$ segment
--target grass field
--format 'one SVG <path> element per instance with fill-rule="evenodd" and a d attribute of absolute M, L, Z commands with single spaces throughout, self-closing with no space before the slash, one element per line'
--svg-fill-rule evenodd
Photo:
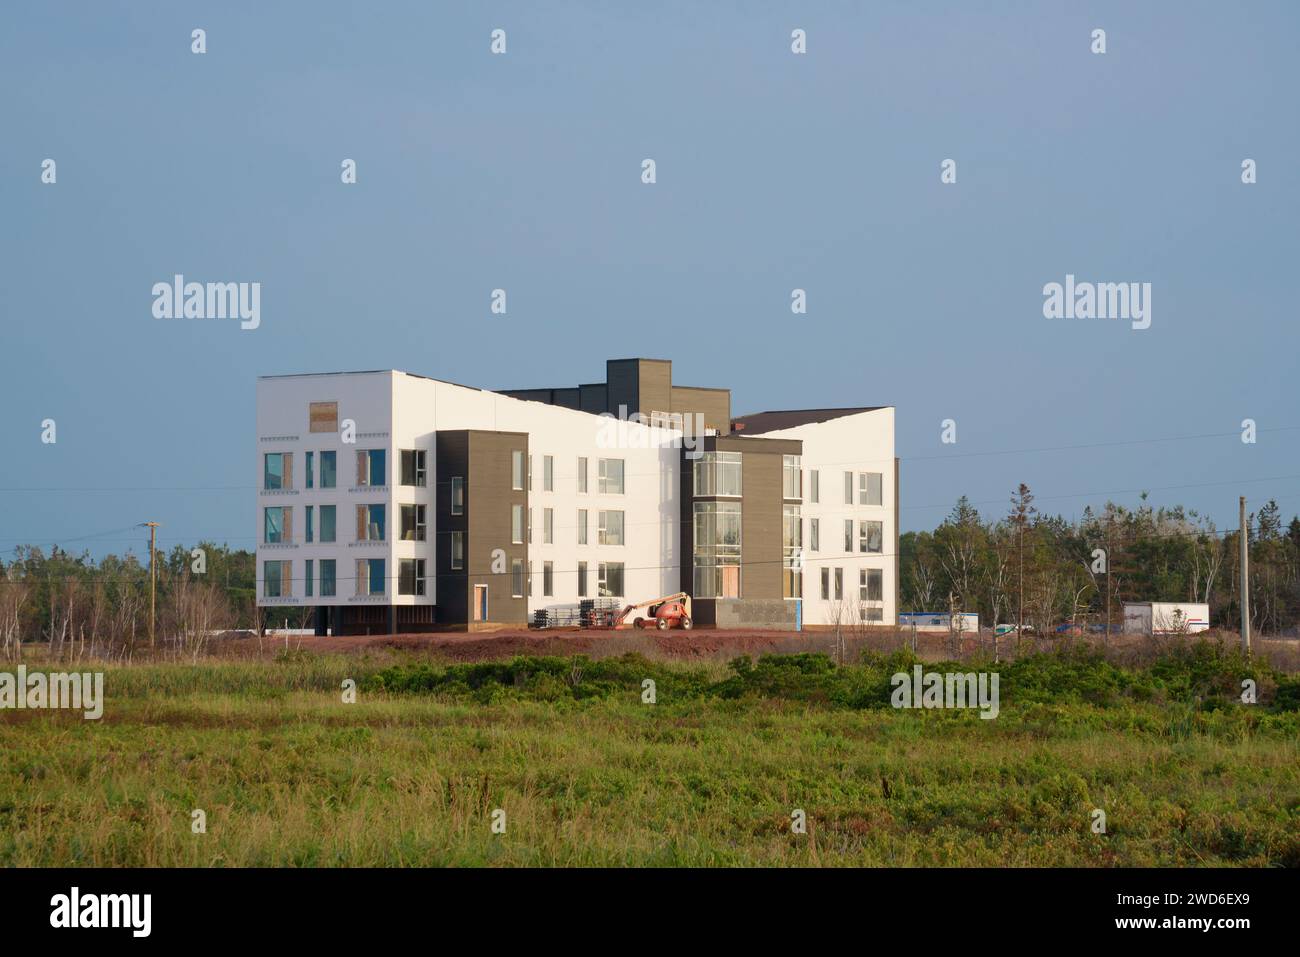
<path fill-rule="evenodd" d="M 106 668 L 106 709 L 100 722 L 69 712 L 0 711 L 0 865 L 222 866 L 278 865 L 1300 865 L 1300 687 L 1291 679 L 1209 648 L 1126 670 L 1089 656 L 1035 656 L 1001 667 L 1001 714 L 987 721 L 974 712 L 895 710 L 889 706 L 889 675 L 910 665 L 904 653 L 839 668 L 817 654 L 689 664 L 641 659 L 529 658 L 469 664 L 290 653 L 264 661 L 142 665 Z M 1240 678 L 1249 673 L 1260 682 L 1260 704 L 1238 702 Z M 340 687 L 349 678 L 358 682 L 357 703 L 343 703 Z M 656 704 L 642 703 L 643 679 L 656 682 Z M 1094 808 L 1106 812 L 1106 834 L 1092 833 Z M 806 834 L 791 831 L 793 810 L 806 812 Z M 192 833 L 193 810 L 206 813 L 206 833 Z M 495 809 L 505 811 L 505 834 L 491 832 Z"/>

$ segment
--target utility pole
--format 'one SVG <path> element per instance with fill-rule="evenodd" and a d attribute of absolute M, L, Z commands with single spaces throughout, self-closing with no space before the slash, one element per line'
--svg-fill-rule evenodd
<path fill-rule="evenodd" d="M 155 545 L 156 537 L 156 530 L 160 523 L 154 522 L 140 523 L 150 529 L 150 647 L 154 648 L 155 642 L 156 575 Z"/>
<path fill-rule="evenodd" d="M 962 642 L 964 631 L 964 613 L 958 613 L 954 593 L 950 591 L 949 596 L 949 621 L 950 635 L 953 641 L 954 659 L 959 658 L 962 648 Z"/>
<path fill-rule="evenodd" d="M 1249 656 L 1250 650 L 1250 618 L 1248 530 L 1246 514 L 1246 499 L 1242 495 L 1239 499 L 1239 518 L 1241 593 L 1241 637 L 1242 651 Z"/>
<path fill-rule="evenodd" d="M 1108 520 L 1107 527 L 1105 557 L 1106 591 L 1106 616 L 1103 635 L 1103 648 L 1107 648 L 1111 631 L 1112 598 L 1111 581 L 1111 551 L 1110 524 Z"/>
<path fill-rule="evenodd" d="M 1023 570 L 1024 566 L 1023 559 L 1023 523 L 1019 529 L 1018 566 L 1018 601 L 1017 624 L 1017 649 L 1019 649 L 1023 634 Z"/>

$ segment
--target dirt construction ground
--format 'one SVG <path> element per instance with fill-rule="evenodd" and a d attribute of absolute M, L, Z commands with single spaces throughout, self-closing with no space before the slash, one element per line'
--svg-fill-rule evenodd
<path fill-rule="evenodd" d="M 889 627 L 847 631 L 839 640 L 833 631 L 786 632 L 694 629 L 661 632 L 652 630 L 506 629 L 491 632 L 322 637 L 291 635 L 239 639 L 246 651 L 253 651 L 254 642 L 262 654 L 287 648 L 326 653 L 407 652 L 447 661 L 476 661 L 505 659 L 520 655 L 583 655 L 605 657 L 635 652 L 653 659 L 702 660 L 729 660 L 740 655 L 785 654 L 800 652 L 823 652 L 845 661 L 857 661 L 864 650 L 889 652 L 912 647 L 913 633 Z M 920 633 L 915 636 L 917 654 L 928 661 L 993 655 L 993 638 L 987 631 L 980 636 L 964 635 L 959 653 L 954 655 L 950 637 L 943 633 Z M 1115 657 L 1141 659 L 1159 651 L 1162 644 L 1181 642 L 1178 638 L 1153 639 L 1145 636 L 1111 636 L 1108 651 Z M 1289 671 L 1300 665 L 1300 641 L 1257 640 L 1255 649 Z M 1100 643 L 1099 636 L 1083 638 L 1026 639 L 1020 649 L 1026 653 L 1072 644 Z M 1017 648 L 1015 638 L 998 638 L 998 657 L 1005 660 L 1016 656 Z M 1210 632 L 1200 637 L 1222 640 L 1236 646 L 1235 634 Z"/>
<path fill-rule="evenodd" d="M 833 634 L 701 630 L 660 632 L 647 630 L 503 630 L 474 634 L 450 633 L 368 636 L 310 637 L 290 637 L 290 646 L 321 652 L 355 652 L 370 649 L 389 649 L 422 652 L 448 660 L 471 661 L 507 658 L 519 655 L 588 655 L 596 658 L 636 651 L 654 658 L 729 658 L 744 654 L 785 653 L 796 651 L 827 650 L 833 647 Z"/>

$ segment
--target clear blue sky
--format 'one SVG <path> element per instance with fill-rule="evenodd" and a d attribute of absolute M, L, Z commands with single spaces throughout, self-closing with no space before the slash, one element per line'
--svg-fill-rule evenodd
<path fill-rule="evenodd" d="M 62 542 L 156 518 L 164 545 L 203 538 L 254 544 L 254 381 L 259 374 L 392 367 L 492 388 L 598 380 L 607 356 L 671 357 L 680 383 L 732 387 L 735 413 L 801 406 L 896 405 L 905 530 L 935 525 L 961 493 L 998 515 L 1017 482 L 1028 482 L 1045 508 L 1072 516 L 1107 499 L 1187 504 L 1231 525 L 1238 493 L 1300 511 L 1300 412 L 1295 308 L 1300 4 L 1291 3 L 528 3 L 103 3 L 7 5 L 0 36 L 0 259 L 3 263 L 0 453 L 0 554 L 19 542 Z M 262 282 L 262 327 L 152 319 L 150 286 L 180 272 L 195 280 Z M 1041 287 L 1068 274 L 1091 280 L 1153 283 L 1153 326 L 1143 332 L 1118 322 L 1045 320 Z M 70 544 L 141 553 L 142 535 L 130 531 Z M 975 455 L 1210 434 L 1211 439 Z M 508 316 L 488 313 L 492 288 L 508 289 Z M 1235 437 L 1246 416 L 1262 429 L 1253 447 Z M 790 314 L 793 287 L 808 290 L 809 314 Z M 507 30 L 508 54 L 490 55 L 489 31 Z M 942 159 L 958 160 L 958 184 L 939 184 Z M 957 419 L 958 444 L 939 444 L 942 419 Z M 808 31 L 808 55 L 789 52 L 792 28 Z M 342 159 L 358 161 L 358 185 L 339 183 Z M 1244 157 L 1258 161 L 1258 185 L 1239 182 Z M 657 160 L 658 184 L 640 184 L 640 161 Z M 58 184 L 40 184 L 40 162 L 57 160 Z M 42 419 L 57 420 L 57 445 L 40 444 Z M 207 54 L 189 52 L 193 28 L 207 30 Z M 1108 53 L 1091 54 L 1089 33 L 1106 29 Z"/>

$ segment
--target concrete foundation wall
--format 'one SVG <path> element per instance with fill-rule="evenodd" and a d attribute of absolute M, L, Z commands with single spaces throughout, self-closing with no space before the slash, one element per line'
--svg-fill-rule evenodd
<path fill-rule="evenodd" d="M 712 601 L 716 628 L 746 628 L 792 630 L 796 622 L 796 602 L 782 599 L 717 599 Z"/>

